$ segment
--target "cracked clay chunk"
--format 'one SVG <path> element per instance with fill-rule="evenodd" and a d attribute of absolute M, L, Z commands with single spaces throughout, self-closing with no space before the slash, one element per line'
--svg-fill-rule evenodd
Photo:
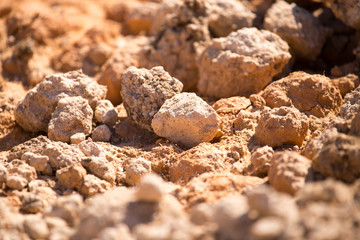
<path fill-rule="evenodd" d="M 335 114 L 339 112 L 342 101 L 341 95 L 338 89 L 333 84 L 330 79 L 322 75 L 313 75 L 302 72 L 294 72 L 288 76 L 272 83 L 268 86 L 265 89 L 260 95 L 265 99 L 267 106 L 274 108 L 284 106 L 290 106 L 292 105 L 300 111 L 308 115 L 313 115 L 317 117 L 324 117 L 330 113 Z"/>
<path fill-rule="evenodd" d="M 49 125 L 48 132 L 48 137 L 52 140 L 66 142 L 70 142 L 71 136 L 77 133 L 83 133 L 88 136 L 91 133 L 92 127 L 93 110 L 91 108 L 87 100 L 81 97 L 68 97 L 60 100 L 55 110 L 52 115 Z"/>
<path fill-rule="evenodd" d="M 333 12 L 335 16 L 346 24 L 356 29 L 360 29 L 360 2 L 357 0 L 322 0 Z"/>
<path fill-rule="evenodd" d="M 259 30 L 255 28 L 244 28 L 230 34 L 227 38 L 214 39 L 210 45 L 205 49 L 199 60 L 200 75 L 200 79 L 197 85 L 200 93 L 207 96 L 211 96 L 219 98 L 239 95 L 247 97 L 262 90 L 272 79 L 276 74 L 280 73 L 291 57 L 288 44 L 275 34 L 265 30 Z"/>
<path fill-rule="evenodd" d="M 317 137 L 311 140 L 304 150 L 306 154 L 312 157 L 312 168 L 316 171 L 327 177 L 331 177 L 348 183 L 352 183 L 360 177 L 360 138 L 340 133 L 333 129 L 329 129 Z M 319 141 L 320 139 L 320 143 L 316 143 Z"/>
<path fill-rule="evenodd" d="M 286 144 L 295 145 L 301 146 L 304 140 L 308 133 L 309 125 L 309 121 L 306 115 L 300 112 L 296 108 L 290 107 L 281 107 L 279 108 L 269 109 L 267 108 L 262 111 L 258 125 L 255 130 L 255 137 L 257 141 L 260 145 L 268 145 L 274 147 L 282 146 Z"/>
<path fill-rule="evenodd" d="M 210 106 L 203 100 L 194 93 L 181 93 L 165 101 L 165 102 L 153 119 L 152 124 L 155 133 L 159 136 L 164 137 L 176 143 L 178 143 L 190 148 L 195 146 L 203 142 L 209 142 L 216 136 L 220 123 L 220 119 L 213 108 Z"/>
<path fill-rule="evenodd" d="M 305 185 L 305 179 L 308 173 L 308 169 L 309 169 L 311 165 L 311 161 L 308 159 L 295 152 L 287 151 L 275 153 L 271 160 L 271 166 L 269 170 L 269 179 L 270 185 L 274 188 L 279 191 L 286 192 L 290 194 L 294 194 Z"/>
<path fill-rule="evenodd" d="M 62 74 L 55 74 L 45 77 L 45 79 L 34 88 L 30 90 L 22 101 L 20 101 L 15 110 L 15 118 L 17 123 L 25 130 L 33 132 L 38 132 L 40 131 L 47 132 L 52 113 L 53 113 L 60 99 L 67 97 L 80 96 L 87 100 L 92 108 L 95 108 L 97 101 L 105 98 L 106 92 L 106 87 L 99 85 L 92 79 L 85 75 L 80 71 L 74 71 Z"/>
<path fill-rule="evenodd" d="M 264 28 L 277 34 L 284 40 L 287 42 L 297 57 L 311 60 L 315 60 L 320 53 L 326 39 L 325 31 L 319 20 L 306 10 L 298 6 L 294 3 L 290 4 L 284 1 L 277 1 L 267 12 L 264 22 Z"/>
<path fill-rule="evenodd" d="M 139 69 L 135 67 L 129 67 L 124 74 L 121 82 L 122 84 L 121 95 L 123 99 L 125 108 L 129 117 L 140 126 L 148 130 L 152 131 L 151 122 L 154 116 L 166 100 L 181 92 L 183 87 L 182 83 L 168 74 L 162 67 L 155 67 L 149 70 L 145 69 Z"/>

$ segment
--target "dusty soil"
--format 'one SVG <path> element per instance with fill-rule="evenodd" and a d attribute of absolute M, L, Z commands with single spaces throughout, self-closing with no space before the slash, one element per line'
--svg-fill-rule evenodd
<path fill-rule="evenodd" d="M 334 1 L 328 0 L 285 1 L 263 0 L 112 0 L 108 1 L 92 0 L 0 0 L 0 239 L 196 239 L 200 240 L 267 239 L 360 239 L 360 17 L 360 2 L 353 0 Z"/>

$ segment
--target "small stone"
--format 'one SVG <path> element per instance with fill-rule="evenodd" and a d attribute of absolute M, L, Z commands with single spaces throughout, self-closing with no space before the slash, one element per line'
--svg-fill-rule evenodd
<path fill-rule="evenodd" d="M 309 125 L 309 121 L 306 115 L 302 113 L 295 108 L 291 107 L 282 107 L 278 108 L 270 109 L 267 108 L 262 111 L 260 117 L 259 122 L 255 130 L 255 137 L 260 145 L 268 145 L 272 147 L 276 147 L 288 144 L 301 146 L 306 137 L 308 133 Z"/>
<path fill-rule="evenodd" d="M 88 55 L 92 62 L 100 66 L 103 65 L 110 56 L 112 52 L 112 51 L 111 47 L 106 44 L 102 43 L 100 43 L 95 45 L 89 50 L 89 51 Z"/>
<path fill-rule="evenodd" d="M 182 83 L 168 74 L 162 67 L 155 67 L 149 70 L 145 69 L 138 69 L 134 67 L 130 67 L 125 72 L 122 78 L 122 84 L 121 95 L 124 102 L 124 106 L 129 117 L 140 126 L 151 131 L 152 131 L 151 122 L 154 116 L 159 110 L 166 100 L 174 96 L 175 94 L 180 93 L 183 87 Z"/>
<path fill-rule="evenodd" d="M 266 217 L 260 219 L 253 224 L 250 231 L 253 237 L 254 235 L 255 239 L 261 239 L 265 240 L 269 239 L 277 239 L 284 231 L 285 225 L 283 221 L 280 218 L 276 217 Z"/>
<path fill-rule="evenodd" d="M 268 84 L 269 84 L 274 76 L 281 72 L 291 57 L 288 44 L 275 34 L 269 31 L 252 28 L 244 28 L 232 33 L 225 38 L 215 38 L 205 49 L 199 59 L 200 78 L 197 85 L 199 92 L 204 95 L 218 98 L 236 96 L 243 96 L 247 97 L 260 91 Z"/>
<path fill-rule="evenodd" d="M 188 148 L 193 147 L 203 142 L 209 142 L 215 137 L 220 125 L 220 118 L 212 107 L 194 93 L 181 93 L 166 101 L 155 116 L 152 122 L 152 126 L 156 134 L 162 137 L 164 137 L 176 143 L 181 144 Z"/>
<path fill-rule="evenodd" d="M 126 166 L 125 171 L 126 169 L 126 182 L 130 185 L 134 185 L 138 184 L 142 176 L 146 174 L 151 172 L 151 162 L 142 158 L 132 159 L 131 162 Z"/>
<path fill-rule="evenodd" d="M 251 155 L 250 159 L 253 170 L 253 175 L 259 176 L 263 177 L 268 175 L 268 173 L 271 163 L 271 159 L 273 156 L 274 152 L 273 148 L 268 146 L 264 146 L 264 147 L 257 148 Z"/>
<path fill-rule="evenodd" d="M 91 174 L 89 174 L 84 177 L 84 179 L 83 183 L 79 191 L 82 195 L 88 196 L 86 197 L 92 196 L 98 193 L 103 193 L 110 189 L 111 187 L 110 183 L 109 183 L 106 181 L 102 180 L 95 176 Z"/>
<path fill-rule="evenodd" d="M 58 181 L 59 186 L 66 189 L 72 189 L 77 188 L 75 189 L 80 189 L 84 180 L 84 178 L 86 175 L 86 170 L 80 165 L 73 165 L 71 166 L 59 169 L 56 173 L 56 177 Z"/>
<path fill-rule="evenodd" d="M 107 181 L 113 185 L 115 182 L 116 175 L 115 174 L 115 168 L 109 161 L 102 157 L 84 157 L 81 162 L 83 167 L 85 167 L 89 172 L 102 179 Z"/>
<path fill-rule="evenodd" d="M 322 0 L 333 12 L 337 18 L 344 22 L 346 24 L 354 28 L 359 30 L 360 28 L 360 14 L 359 16 L 360 8 L 360 3 L 356 0 L 343 0 L 339 1 L 335 0 Z"/>
<path fill-rule="evenodd" d="M 20 190 L 24 188 L 29 182 L 36 179 L 37 177 L 36 171 L 35 169 L 24 162 L 19 160 L 13 160 L 9 169 L 8 167 L 8 172 L 6 182 L 7 187 L 14 189 Z"/>
<path fill-rule="evenodd" d="M 70 140 L 71 144 L 78 144 L 84 141 L 85 141 L 86 137 L 87 136 L 83 133 L 76 133 L 70 137 Z"/>
<path fill-rule="evenodd" d="M 32 213 L 32 214 L 44 211 L 45 207 L 45 202 L 38 196 L 34 194 L 30 193 L 25 196 L 22 202 L 21 209 L 23 211 L 27 213 Z"/>
<path fill-rule="evenodd" d="M 159 202 L 162 198 L 165 193 L 164 190 L 164 183 L 162 179 L 158 176 L 154 174 L 147 174 L 149 175 L 142 176 L 140 182 L 137 186 L 136 195 L 138 200 L 142 201 L 153 202 Z"/>
<path fill-rule="evenodd" d="M 271 165 L 268 176 L 270 184 L 274 188 L 279 191 L 285 192 L 293 195 L 300 189 L 305 185 L 305 179 L 308 173 L 308 169 L 309 169 L 311 165 L 311 161 L 305 157 L 295 152 L 286 151 L 284 152 L 279 152 L 274 154 L 271 160 Z"/>
<path fill-rule="evenodd" d="M 89 156 L 89 157 L 93 156 L 100 157 L 105 156 L 105 152 L 103 148 L 101 146 L 94 142 L 87 140 L 89 141 L 84 141 L 81 143 L 79 145 L 80 150 L 82 151 L 85 156 Z"/>
<path fill-rule="evenodd" d="M 96 141 L 102 142 L 106 142 L 110 141 L 111 137 L 111 132 L 108 126 L 106 125 L 99 125 L 101 126 L 97 126 L 93 131 L 91 136 L 93 141 L 98 142 Z"/>
<path fill-rule="evenodd" d="M 284 1 L 280 0 L 275 2 L 268 11 L 264 20 L 264 29 L 271 31 L 275 33 L 288 43 L 291 49 L 295 54 L 296 57 L 302 58 L 310 60 L 315 60 L 320 53 L 326 40 L 327 35 L 325 29 L 317 18 L 314 17 L 312 13 L 298 6 L 294 3 L 290 4 Z"/>
<path fill-rule="evenodd" d="M 47 166 L 49 159 L 49 157 L 47 156 L 37 155 L 30 152 L 25 152 L 21 158 L 21 159 L 27 161 L 29 165 L 33 167 L 38 171 L 40 172 L 45 170 Z"/>
<path fill-rule="evenodd" d="M 101 100 L 97 102 L 97 103 L 94 114 L 95 116 L 96 121 L 102 124 L 105 124 L 111 127 L 116 123 L 118 116 L 118 114 L 113 105 L 109 100 Z"/>
<path fill-rule="evenodd" d="M 92 127 L 93 110 L 91 108 L 87 100 L 81 97 L 67 97 L 69 98 L 64 98 L 59 101 L 50 121 L 48 129 L 48 136 L 50 139 L 55 141 L 70 142 L 70 137 L 76 133 L 83 133 L 88 136 L 91 133 Z"/>

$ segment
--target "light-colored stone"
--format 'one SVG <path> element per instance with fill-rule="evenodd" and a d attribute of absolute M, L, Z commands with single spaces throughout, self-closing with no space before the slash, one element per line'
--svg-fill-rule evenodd
<path fill-rule="evenodd" d="M 45 239 L 49 236 L 50 232 L 46 223 L 39 215 L 29 215 L 25 218 L 24 225 L 24 229 L 27 234 L 33 239 Z"/>
<path fill-rule="evenodd" d="M 84 179 L 86 175 L 86 170 L 80 165 L 71 165 L 71 166 L 63 168 L 60 169 L 56 171 L 56 177 L 58 181 L 57 182 L 59 186 L 65 189 L 80 189 L 83 183 Z"/>
<path fill-rule="evenodd" d="M 98 144 L 94 142 L 87 140 L 89 141 L 83 141 L 83 142 L 79 144 L 79 147 L 85 156 L 92 157 L 90 156 L 101 157 L 105 157 L 105 150 Z"/>
<path fill-rule="evenodd" d="M 89 174 L 84 177 L 83 183 L 79 191 L 82 195 L 89 197 L 94 195 L 98 193 L 103 193 L 110 189 L 111 189 L 111 185 L 109 182 L 102 180 L 95 176 L 91 174 Z"/>
<path fill-rule="evenodd" d="M 93 131 L 91 135 L 93 141 L 98 142 L 96 141 L 102 142 L 106 142 L 110 141 L 111 137 L 111 131 L 107 125 L 103 124 L 104 125 L 97 126 Z"/>
<path fill-rule="evenodd" d="M 142 176 L 146 174 L 151 172 L 151 162 L 142 158 L 136 158 L 138 159 L 134 159 L 125 167 L 126 173 L 126 182 L 130 185 L 134 185 L 138 184 Z"/>
<path fill-rule="evenodd" d="M 129 117 L 131 119 L 140 126 L 151 131 L 152 131 L 151 122 L 154 116 L 159 110 L 166 100 L 174 96 L 175 94 L 180 93 L 183 87 L 182 83 L 168 74 L 162 67 L 155 67 L 149 70 L 145 69 L 138 69 L 134 67 L 130 67 L 125 72 L 121 81 L 122 85 L 121 94 L 124 102 L 124 106 Z"/>
<path fill-rule="evenodd" d="M 261 112 L 259 122 L 255 130 L 255 137 L 257 141 L 260 145 L 268 145 L 272 147 L 276 147 L 281 146 L 286 144 L 295 145 L 301 146 L 307 135 L 308 135 L 309 123 L 308 117 L 295 108 L 293 107 L 282 107 L 278 108 L 270 109 L 266 108 Z"/>
<path fill-rule="evenodd" d="M 315 60 L 321 51 L 326 39 L 326 32 L 319 20 L 306 10 L 298 6 L 294 3 L 290 4 L 282 0 L 278 0 L 267 12 L 264 22 L 264 29 L 274 32 L 287 42 L 294 53 L 296 57 L 312 60 Z"/>
<path fill-rule="evenodd" d="M 71 144 L 78 144 L 84 141 L 85 141 L 86 137 L 87 136 L 83 133 L 76 133 L 70 137 L 70 140 Z"/>
<path fill-rule="evenodd" d="M 7 170 L 6 182 L 6 186 L 12 189 L 16 189 L 19 190 L 23 189 L 29 182 L 37 178 L 37 176 L 35 168 L 30 166 L 23 161 L 17 160 L 12 160 L 11 164 Z"/>
<path fill-rule="evenodd" d="M 272 147 L 267 146 L 263 146 L 263 147 L 258 148 L 252 153 L 250 158 L 252 171 L 253 171 L 253 175 L 262 176 L 267 176 L 271 163 L 271 158 L 272 158 L 274 154 L 274 149 L 273 151 Z"/>
<path fill-rule="evenodd" d="M 154 174 L 149 174 L 141 177 L 140 183 L 137 185 L 136 192 L 137 199 L 141 201 L 154 202 L 160 202 L 163 197 L 165 193 L 165 188 L 163 180 L 158 176 Z"/>
<path fill-rule="evenodd" d="M 311 165 L 311 161 L 305 157 L 298 154 L 294 152 L 287 151 L 275 153 L 271 160 L 271 166 L 269 170 L 269 176 L 268 174 L 269 181 L 272 187 L 279 191 L 285 192 L 290 194 L 294 194 L 305 185 L 305 179 L 308 173 L 308 169 L 309 169 Z"/>
<path fill-rule="evenodd" d="M 265 30 L 259 30 L 255 28 L 244 28 L 232 33 L 226 38 L 213 39 L 211 43 L 204 51 L 199 60 L 200 75 L 200 79 L 197 86 L 201 94 L 218 98 L 236 96 L 249 96 L 262 90 L 272 79 L 277 74 L 281 72 L 290 59 L 289 48 L 288 44 L 275 34 Z"/>
<path fill-rule="evenodd" d="M 202 142 L 209 142 L 214 138 L 218 130 L 220 124 L 220 120 L 214 109 L 194 93 L 181 93 L 166 101 L 155 116 L 152 122 L 152 127 L 157 135 L 164 137 L 176 143 L 182 144 L 187 147 L 193 147 Z"/>
<path fill-rule="evenodd" d="M 116 122 L 118 117 L 118 114 L 112 103 L 108 100 L 101 100 L 97 102 L 94 114 L 95 116 L 96 121 L 102 124 L 106 124 L 107 125 L 110 127 L 114 125 L 115 125 Z"/>
<path fill-rule="evenodd" d="M 47 132 L 51 116 L 57 105 L 59 100 L 66 97 L 80 96 L 87 100 L 92 108 L 95 108 L 97 100 L 98 101 L 105 98 L 106 92 L 106 87 L 98 85 L 94 80 L 86 76 L 80 71 L 75 71 L 62 74 L 55 74 L 45 77 L 45 79 L 34 88 L 30 90 L 22 101 L 20 101 L 15 110 L 15 118 L 17 123 L 23 128 L 28 131 L 35 132 L 44 131 L 42 132 Z"/>
<path fill-rule="evenodd" d="M 87 136 L 91 133 L 92 127 L 93 111 L 89 105 L 87 100 L 81 97 L 69 97 L 60 99 L 49 123 L 48 132 L 48 137 L 52 140 L 66 142 L 70 142 L 70 137 L 77 133 L 83 133 Z"/>
<path fill-rule="evenodd" d="M 49 160 L 49 157 L 47 156 L 37 155 L 30 152 L 25 152 L 21 158 L 21 159 L 27 161 L 29 165 L 35 168 L 37 172 L 38 171 L 43 171 L 45 170 Z"/>
<path fill-rule="evenodd" d="M 313 115 L 317 117 L 324 117 L 329 114 L 338 114 L 342 101 L 341 95 L 338 89 L 335 88 L 330 79 L 322 75 L 310 74 L 303 72 L 293 72 L 288 76 L 269 84 L 261 94 L 261 96 L 266 100 L 266 105 L 272 108 L 284 106 L 294 106 L 300 111 L 308 115 Z"/>
<path fill-rule="evenodd" d="M 100 178 L 107 181 L 113 185 L 115 182 L 116 175 L 115 174 L 115 168 L 109 161 L 102 157 L 84 157 L 86 158 L 82 158 L 81 162 L 84 167 L 91 173 Z"/>

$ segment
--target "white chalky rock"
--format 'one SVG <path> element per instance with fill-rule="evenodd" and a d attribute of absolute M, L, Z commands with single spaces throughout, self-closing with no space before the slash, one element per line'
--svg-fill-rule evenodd
<path fill-rule="evenodd" d="M 106 125 L 101 125 L 97 127 L 96 127 L 92 133 L 92 140 L 95 141 L 101 141 L 105 142 L 110 141 L 111 136 L 111 132 L 108 126 Z"/>
<path fill-rule="evenodd" d="M 97 122 L 105 124 L 111 127 L 111 126 L 115 125 L 116 122 L 118 117 L 118 114 L 111 102 L 108 100 L 101 100 L 97 102 L 94 114 Z"/>
<path fill-rule="evenodd" d="M 142 176 L 151 172 L 151 162 L 145 159 L 140 157 L 131 161 L 129 165 L 126 166 L 126 182 L 130 185 L 134 185 L 138 184 Z"/>
<path fill-rule="evenodd" d="M 159 202 L 162 198 L 165 192 L 164 191 L 164 184 L 162 179 L 158 176 L 154 174 L 149 174 L 142 177 L 138 186 L 137 185 L 137 190 L 136 195 L 138 199 L 138 200 L 142 201 L 153 202 Z"/>
<path fill-rule="evenodd" d="M 85 141 L 86 137 L 84 133 L 77 133 L 73 135 L 70 138 L 71 143 L 74 144 L 78 144 L 82 142 L 83 141 Z"/>
<path fill-rule="evenodd" d="M 218 130 L 220 123 L 220 119 L 213 108 L 210 106 L 203 100 L 194 93 L 181 93 L 165 101 L 165 102 L 158 112 L 154 117 L 152 121 L 152 127 L 157 135 L 164 137 L 176 143 L 182 144 L 187 147 L 193 147 L 203 142 L 209 142 L 214 138 Z"/>
<path fill-rule="evenodd" d="M 91 133 L 92 127 L 93 110 L 91 108 L 87 100 L 81 97 L 68 97 L 60 100 L 55 110 L 52 115 L 49 125 L 48 130 L 48 137 L 52 140 L 66 142 L 70 142 L 70 137 L 76 133 L 83 133 L 88 136 Z"/>

